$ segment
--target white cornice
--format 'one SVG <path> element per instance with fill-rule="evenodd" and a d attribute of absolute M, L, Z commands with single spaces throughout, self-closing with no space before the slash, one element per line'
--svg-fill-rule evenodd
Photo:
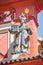
<path fill-rule="evenodd" d="M 39 42 L 40 41 L 43 41 L 43 38 L 42 37 L 38 37 Z"/>

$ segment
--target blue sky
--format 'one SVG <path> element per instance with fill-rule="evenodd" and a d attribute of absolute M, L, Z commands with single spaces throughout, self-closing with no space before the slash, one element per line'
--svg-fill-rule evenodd
<path fill-rule="evenodd" d="M 39 12 L 37 16 L 39 25 L 38 30 L 38 36 L 43 38 L 43 10 L 40 12 Z"/>

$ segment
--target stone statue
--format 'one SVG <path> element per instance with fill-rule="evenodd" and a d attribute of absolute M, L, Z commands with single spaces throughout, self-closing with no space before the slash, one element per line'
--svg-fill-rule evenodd
<path fill-rule="evenodd" d="M 25 52 L 28 53 L 29 51 L 29 38 L 28 34 L 32 35 L 30 34 L 32 34 L 32 30 L 31 29 L 26 23 L 26 18 L 24 14 L 22 13 L 20 17 L 19 15 L 20 21 L 19 31 L 16 35 L 15 40 L 14 44 L 15 42 L 14 49 L 15 54 L 16 53 L 21 53 L 19 52 L 23 53 Z"/>

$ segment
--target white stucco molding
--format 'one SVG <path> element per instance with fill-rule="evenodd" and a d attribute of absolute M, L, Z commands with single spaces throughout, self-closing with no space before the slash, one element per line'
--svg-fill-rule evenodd
<path fill-rule="evenodd" d="M 40 41 L 43 41 L 43 38 L 41 37 L 36 38 Z"/>

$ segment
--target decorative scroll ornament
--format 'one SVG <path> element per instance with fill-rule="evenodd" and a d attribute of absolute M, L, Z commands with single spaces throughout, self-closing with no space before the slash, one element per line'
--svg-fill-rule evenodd
<path fill-rule="evenodd" d="M 0 12 L 0 22 L 8 22 L 15 19 L 16 17 L 15 8 L 14 10 L 8 11 L 6 11 Z"/>

